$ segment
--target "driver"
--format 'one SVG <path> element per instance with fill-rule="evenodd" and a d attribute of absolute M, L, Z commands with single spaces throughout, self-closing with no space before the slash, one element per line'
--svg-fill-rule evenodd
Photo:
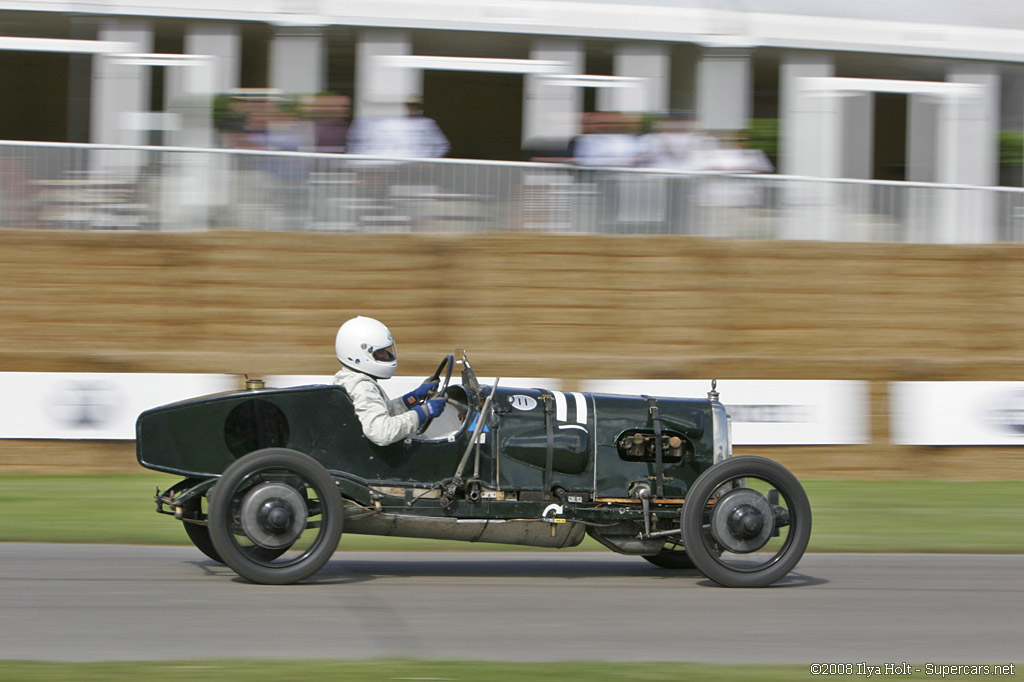
<path fill-rule="evenodd" d="M 392 335 L 386 326 L 375 319 L 359 316 L 345 322 L 337 331 L 335 348 L 337 356 L 343 367 L 334 377 L 334 383 L 343 387 L 352 401 L 365 436 L 372 442 L 382 447 L 402 440 L 416 432 L 423 424 L 441 414 L 445 404 L 445 398 L 427 399 L 439 382 L 428 380 L 411 392 L 397 399 L 390 399 L 376 380 L 392 378 L 397 368 L 397 356 Z"/>

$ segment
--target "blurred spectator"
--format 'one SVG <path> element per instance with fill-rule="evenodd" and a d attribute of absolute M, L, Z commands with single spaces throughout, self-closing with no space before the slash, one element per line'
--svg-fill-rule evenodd
<path fill-rule="evenodd" d="M 719 146 L 717 139 L 697 130 L 692 120 L 678 117 L 654 121 L 652 131 L 645 136 L 644 150 L 647 155 L 644 165 L 654 168 L 684 171 L 703 170 L 709 155 L 713 154 Z"/>
<path fill-rule="evenodd" d="M 730 175 L 737 174 L 764 174 L 774 172 L 774 168 L 764 151 L 746 148 L 746 136 L 738 133 L 732 137 L 724 138 L 722 146 L 702 154 L 702 164 L 697 170 L 717 172 Z M 751 178 L 711 177 L 702 187 L 702 191 L 699 199 L 701 204 L 708 207 L 754 208 L 762 205 L 764 198 L 764 188 L 761 181 Z"/>
<path fill-rule="evenodd" d="M 347 145 L 347 152 L 351 154 L 405 158 L 436 158 L 444 156 L 450 149 L 449 142 L 434 120 L 423 115 L 422 102 L 418 99 L 411 99 L 406 103 L 406 116 L 382 117 L 363 117 L 355 119 L 348 130 Z"/>
<path fill-rule="evenodd" d="M 577 180 L 592 187 L 597 196 L 593 208 L 597 213 L 597 220 L 603 223 L 631 221 L 632 217 L 623 208 L 632 203 L 635 180 L 624 173 L 605 170 L 611 168 L 627 168 L 640 165 L 645 157 L 644 142 L 640 134 L 640 117 L 614 112 L 590 112 L 583 115 L 583 134 L 575 140 L 572 151 L 575 164 L 586 169 L 577 173 Z"/>
<path fill-rule="evenodd" d="M 639 120 L 619 113 L 609 112 L 590 112 L 583 115 L 583 134 L 575 140 L 572 150 L 574 160 L 577 165 L 592 167 L 632 167 L 640 164 L 645 155 L 642 138 L 639 134 Z"/>
<path fill-rule="evenodd" d="M 275 151 L 301 151 L 311 149 L 313 140 L 313 129 L 310 122 L 300 120 L 296 115 L 280 110 L 276 110 L 269 115 L 265 121 L 265 131 L 260 148 Z"/>
<path fill-rule="evenodd" d="M 247 115 L 245 104 L 242 100 L 230 94 L 221 94 L 214 97 L 213 108 L 213 114 L 214 124 L 218 134 L 220 147 L 235 148 L 243 145 L 244 139 L 244 131 Z"/>
<path fill-rule="evenodd" d="M 312 147 L 312 126 L 308 122 L 300 121 L 294 107 L 285 102 L 276 100 L 265 100 L 250 103 L 244 129 L 246 137 L 244 143 L 247 148 L 278 151 L 297 151 Z"/>
<path fill-rule="evenodd" d="M 300 120 L 293 102 L 271 93 L 251 93 L 241 98 L 238 107 L 245 115 L 242 135 L 234 139 L 236 149 L 292 152 L 310 149 L 313 143 L 312 122 Z M 308 163 L 304 158 L 279 155 L 247 155 L 239 159 L 239 172 L 247 173 L 246 185 L 254 193 L 244 202 L 254 206 L 266 202 L 283 208 L 286 215 L 295 214 L 302 201 Z"/>
<path fill-rule="evenodd" d="M 348 132 L 351 107 L 349 96 L 324 93 L 317 95 L 303 106 L 303 116 L 312 122 L 315 151 L 341 153 L 345 151 Z"/>
<path fill-rule="evenodd" d="M 702 153 L 701 164 L 697 170 L 717 171 L 735 173 L 757 173 L 762 174 L 774 172 L 774 168 L 767 156 L 762 150 L 748 148 L 746 134 L 738 133 L 732 137 L 725 138 L 720 146 Z"/>
<path fill-rule="evenodd" d="M 222 145 L 230 148 L 284 151 L 303 151 L 313 149 L 315 142 L 315 130 L 314 121 L 301 119 L 295 102 L 283 98 L 277 91 L 261 89 L 235 91 L 219 97 L 215 117 Z"/>

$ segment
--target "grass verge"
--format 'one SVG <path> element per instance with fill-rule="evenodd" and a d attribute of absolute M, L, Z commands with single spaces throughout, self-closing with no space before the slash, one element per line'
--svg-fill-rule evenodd
<path fill-rule="evenodd" d="M 813 509 L 814 524 L 809 552 L 893 552 L 1024 553 L 1024 482 L 842 481 L 804 481 Z M 142 544 L 188 544 L 180 524 L 171 517 L 155 515 L 152 499 L 157 488 L 166 488 L 178 479 L 158 473 L 117 475 L 0 475 L 0 541 Z M 446 549 L 524 549 L 513 546 L 347 535 L 341 545 L 344 550 Z M 589 537 L 580 549 L 602 549 Z"/>

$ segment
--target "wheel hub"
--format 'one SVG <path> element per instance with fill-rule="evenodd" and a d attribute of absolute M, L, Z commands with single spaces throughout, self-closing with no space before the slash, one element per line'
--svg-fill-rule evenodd
<path fill-rule="evenodd" d="M 759 511 L 753 506 L 748 504 L 738 506 L 734 509 L 727 520 L 727 525 L 731 533 L 738 538 L 747 539 L 755 538 L 759 535 L 764 523 L 764 520 Z"/>
<path fill-rule="evenodd" d="M 274 499 L 265 502 L 259 511 L 257 516 L 261 527 L 266 531 L 275 534 L 280 534 L 286 531 L 291 527 L 293 516 L 294 516 L 290 507 L 280 499 Z"/>
<path fill-rule="evenodd" d="M 774 528 L 774 513 L 767 499 L 757 491 L 745 488 L 736 488 L 728 491 L 719 498 L 712 510 L 710 527 L 713 538 L 726 550 L 737 553 L 750 553 L 764 546 L 772 535 Z"/>
<path fill-rule="evenodd" d="M 304 499 L 296 490 L 289 486 L 281 483 L 268 482 L 255 487 L 245 495 L 239 510 L 242 529 L 246 536 L 254 543 L 262 547 L 274 549 L 291 546 L 305 529 L 308 513 Z"/>

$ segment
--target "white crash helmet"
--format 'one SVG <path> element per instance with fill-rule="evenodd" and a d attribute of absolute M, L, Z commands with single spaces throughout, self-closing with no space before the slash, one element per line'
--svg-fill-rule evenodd
<path fill-rule="evenodd" d="M 379 379 L 387 379 L 393 376 L 397 368 L 397 355 L 392 335 L 384 324 L 375 319 L 360 316 L 351 319 L 342 324 L 337 333 L 335 347 L 337 357 L 343 366 L 369 375 Z"/>

